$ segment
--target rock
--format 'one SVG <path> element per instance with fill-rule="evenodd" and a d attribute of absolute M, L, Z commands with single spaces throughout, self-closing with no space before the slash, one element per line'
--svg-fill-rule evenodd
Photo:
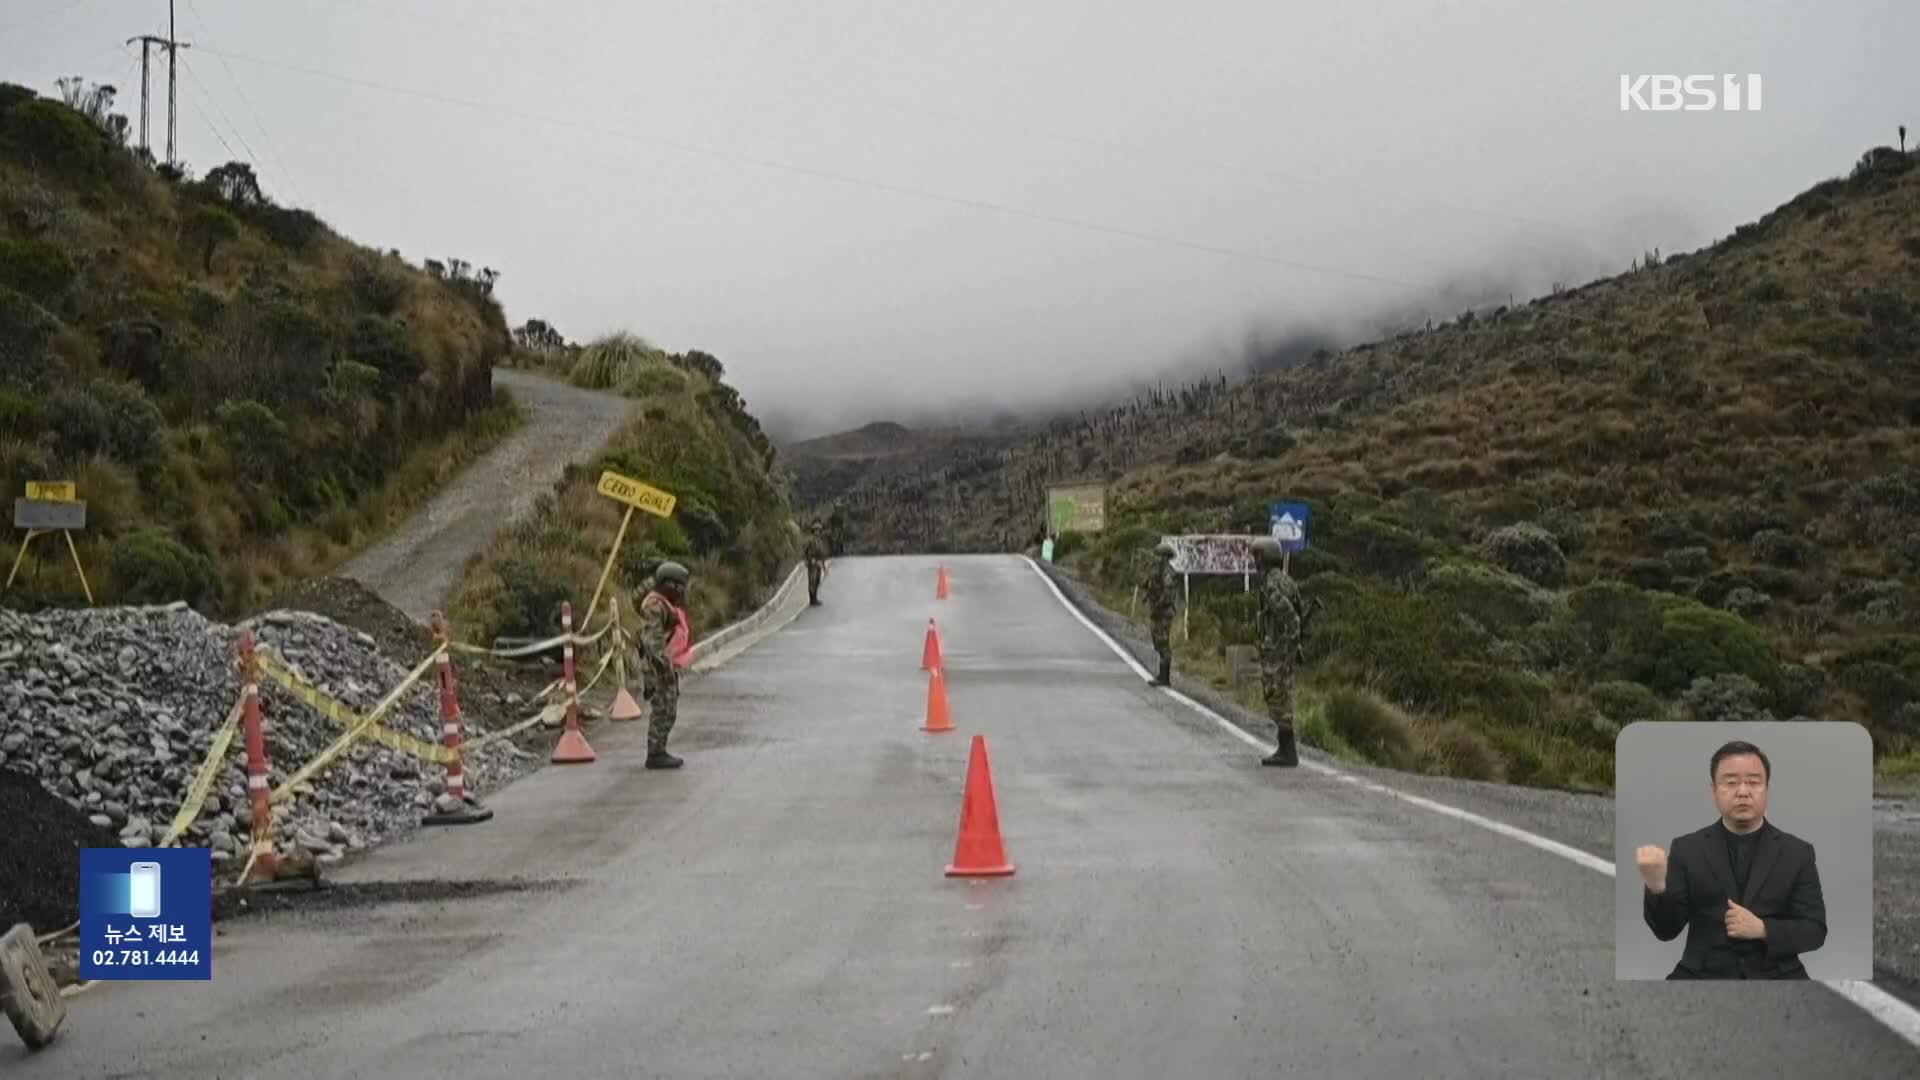
<path fill-rule="evenodd" d="M 111 818 L 105 814 L 94 814 L 89 817 L 89 821 L 95 825 L 104 828 L 109 828 L 113 824 Z"/>
<path fill-rule="evenodd" d="M 170 821 L 240 691 L 236 661 L 239 627 L 214 623 L 183 605 L 158 607 L 109 607 L 24 613 L 0 609 L 0 752 L 8 769 L 29 773 L 54 795 L 94 819 L 104 817 L 129 846 L 150 845 L 165 833 L 152 823 Z M 377 745 L 362 743 L 301 787 L 290 804 L 275 808 L 276 837 L 303 831 L 335 850 L 363 848 L 419 827 L 419 815 L 445 787 L 436 770 Z M 392 623 L 405 629 L 404 656 L 382 653 L 375 640 L 317 615 L 279 610 L 249 621 L 260 647 L 362 713 L 381 700 L 417 661 L 420 638 L 404 615 L 392 611 Z M 268 681 L 261 684 L 269 756 L 277 783 L 336 739 L 342 727 Z M 186 842 L 241 856 L 248 850 L 252 816 L 242 753 L 235 747 Z M 482 791 L 540 764 L 539 758 L 503 741 L 466 754 L 470 786 Z M 437 693 L 428 679 L 401 696 L 384 720 L 388 726 L 428 741 L 441 741 Z"/>
<path fill-rule="evenodd" d="M 122 846 L 126 848 L 144 849 L 152 846 L 152 840 L 147 835 L 135 835 L 133 836 L 122 836 L 121 841 Z"/>

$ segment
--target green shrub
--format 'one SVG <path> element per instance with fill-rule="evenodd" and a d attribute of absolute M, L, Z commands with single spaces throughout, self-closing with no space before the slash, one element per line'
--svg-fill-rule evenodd
<path fill-rule="evenodd" d="M 1644 657 L 1638 680 L 1662 692 L 1676 693 L 1690 687 L 1697 677 L 1742 673 L 1773 694 L 1780 686 L 1779 664 L 1763 634 L 1739 616 L 1705 607 L 1690 599 L 1674 598 L 1663 601 L 1659 631 L 1654 640 L 1650 657 Z"/>
<path fill-rule="evenodd" d="M 1416 758 L 1413 721 L 1405 712 L 1370 692 L 1350 687 L 1341 687 L 1329 694 L 1326 701 L 1325 716 L 1332 733 L 1372 761 L 1397 768 L 1409 768 Z"/>
<path fill-rule="evenodd" d="M 1346 565 L 1357 571 L 1387 578 L 1417 577 L 1425 572 L 1429 543 L 1409 530 L 1372 517 L 1361 516 L 1325 530 L 1324 546 L 1341 558 Z"/>
<path fill-rule="evenodd" d="M 1703 577 L 1713 572 L 1714 562 L 1709 550 L 1702 546 L 1691 546 L 1668 550 L 1663 555 L 1663 560 L 1675 579 Z"/>
<path fill-rule="evenodd" d="M 1554 610 L 1554 598 L 1533 585 L 1523 577 L 1488 567 L 1448 562 L 1436 568 L 1428 576 L 1427 585 L 1429 589 L 1472 617 L 1482 626 L 1498 635 L 1505 636 L 1548 618 Z"/>
<path fill-rule="evenodd" d="M 570 379 L 575 385 L 589 389 L 611 390 L 620 386 L 655 351 L 642 339 L 629 333 L 616 333 L 596 340 L 585 347 L 574 363 Z"/>
<path fill-rule="evenodd" d="M 1622 727 L 1634 722 L 1665 719 L 1668 714 L 1667 707 L 1653 691 L 1637 683 L 1623 680 L 1611 680 L 1597 683 L 1588 688 L 1587 697 L 1602 716 Z"/>
<path fill-rule="evenodd" d="M 504 586 L 494 601 L 494 624 L 503 636 L 544 636 L 558 630 L 561 605 L 571 598 L 566 581 L 549 574 L 544 566 L 529 559 L 514 557 L 501 560 L 494 569 Z"/>
<path fill-rule="evenodd" d="M 1782 529 L 1770 528 L 1758 531 L 1751 537 L 1750 546 L 1755 556 L 1763 562 L 1780 567 L 1797 567 L 1805 564 L 1805 546 L 1797 539 Z"/>
<path fill-rule="evenodd" d="M 1332 671 L 1361 679 L 1376 678 L 1393 698 L 1421 708 L 1444 708 L 1453 696 L 1449 666 L 1456 661 L 1476 659 L 1462 640 L 1452 612 L 1437 599 L 1391 585 L 1368 582 L 1347 594 L 1344 590 L 1329 590 L 1327 607 L 1318 615 L 1303 648 L 1309 661 L 1326 662 Z"/>
<path fill-rule="evenodd" d="M 1442 707 L 1452 712 L 1472 706 L 1499 723 L 1519 727 L 1545 727 L 1551 725 L 1553 700 L 1551 683 L 1536 673 L 1503 669 L 1490 664 L 1462 660 L 1449 666 Z"/>
<path fill-rule="evenodd" d="M 1691 720 L 1715 722 L 1771 721 L 1775 718 L 1767 708 L 1772 695 L 1752 679 L 1740 674 L 1721 674 L 1696 678 L 1680 698 L 1680 708 Z"/>
<path fill-rule="evenodd" d="M 384 259 L 367 252 L 357 252 L 352 259 L 349 271 L 350 282 L 355 297 L 378 316 L 393 317 L 405 301 L 411 289 L 411 279 L 389 267 Z"/>
<path fill-rule="evenodd" d="M 1920 635 L 1900 634 L 1886 636 L 1849 650 L 1831 664 L 1831 680 L 1834 685 L 1852 691 L 1865 699 L 1875 718 L 1883 722 L 1892 718 L 1908 704 L 1920 700 Z"/>
<path fill-rule="evenodd" d="M 211 560 L 181 543 L 170 530 L 151 526 L 122 537 L 113 544 L 109 556 L 111 578 L 116 597 L 122 602 L 136 604 L 161 604 L 184 600 L 198 609 L 213 600 L 218 577 L 217 571 Z"/>
<path fill-rule="evenodd" d="M 1627 674 L 1645 665 L 1649 648 L 1661 626 L 1660 611 L 1649 594 L 1623 582 L 1601 581 L 1574 590 L 1567 598 L 1566 619 L 1588 658 L 1589 670 L 1603 674 Z"/>
<path fill-rule="evenodd" d="M 1481 542 L 1480 553 L 1485 560 L 1545 587 L 1557 587 L 1565 583 L 1569 562 L 1552 534 L 1538 525 L 1523 522 L 1494 530 Z"/>
<path fill-rule="evenodd" d="M 648 359 L 630 367 L 619 388 L 623 395 L 635 398 L 646 398 L 676 394 L 686 390 L 688 376 L 671 365 L 655 359 Z"/>
<path fill-rule="evenodd" d="M 46 423 L 46 412 L 39 399 L 5 386 L 0 386 L 0 431 L 21 436 L 34 436 L 44 430 Z"/>
<path fill-rule="evenodd" d="M 46 346 L 61 327 L 59 320 L 28 296 L 0 283 L 0 379 L 38 385 L 47 373 L 43 370 Z"/>
<path fill-rule="evenodd" d="M 389 318 L 368 314 L 356 319 L 349 335 L 346 352 L 350 360 L 378 369 L 391 384 L 409 385 L 417 381 L 426 368 L 426 362 L 417 344 L 404 326 Z"/>
<path fill-rule="evenodd" d="M 55 451 L 62 460 L 77 461 L 106 451 L 109 440 L 109 417 L 104 404 L 84 387 L 65 386 L 54 391 L 47 400 L 46 410 L 55 435 Z"/>
<path fill-rule="evenodd" d="M 732 534 L 725 521 L 715 509 L 699 497 L 684 499 L 676 505 L 675 514 L 695 554 L 703 556 L 722 551 L 731 543 Z"/>
<path fill-rule="evenodd" d="M 100 407 L 104 423 L 103 450 L 114 459 L 133 465 L 144 465 L 157 461 L 164 447 L 164 419 L 159 409 L 138 386 L 107 379 L 96 379 L 91 385 L 91 394 Z"/>
<path fill-rule="evenodd" d="M 33 166 L 72 181 L 85 183 L 103 179 L 107 172 L 108 148 L 104 137 L 82 114 L 61 103 L 42 98 L 16 104 L 0 118 L 0 150 L 6 150 Z"/>
<path fill-rule="evenodd" d="M 1072 530 L 1067 530 L 1059 534 L 1055 539 L 1053 554 L 1056 561 L 1065 560 L 1075 553 L 1085 548 L 1087 544 L 1087 534 Z"/>
<path fill-rule="evenodd" d="M 1439 772 L 1444 775 L 1482 781 L 1499 782 L 1505 778 L 1505 760 L 1493 743 L 1465 719 L 1454 717 L 1446 720 L 1422 725 L 1419 730 L 1420 740 L 1437 763 Z"/>
<path fill-rule="evenodd" d="M 215 409 L 215 420 L 222 440 L 232 454 L 236 464 L 243 472 L 264 474 L 261 478 L 277 475 L 290 458 L 291 449 L 289 428 L 270 407 L 251 400 L 228 400 Z"/>
<path fill-rule="evenodd" d="M 59 245 L 46 241 L 27 239 L 9 239 L 0 235 L 0 286 L 7 286 L 44 304 L 54 305 L 64 293 L 78 272 L 74 262 Z"/>

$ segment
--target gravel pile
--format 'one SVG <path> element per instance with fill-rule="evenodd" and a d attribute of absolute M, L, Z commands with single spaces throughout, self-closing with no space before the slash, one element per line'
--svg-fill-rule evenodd
<path fill-rule="evenodd" d="M 183 605 L 45 612 L 32 615 L 0 610 L 0 767 L 24 772 L 132 848 L 161 841 L 218 729 L 240 695 L 237 648 L 241 627 L 214 623 Z M 302 851 L 324 864 L 412 829 L 445 791 L 443 768 L 363 741 L 275 810 L 275 840 L 283 856 Z M 364 714 L 403 679 L 421 654 L 407 656 L 407 667 L 381 653 L 371 637 L 312 614 L 277 610 L 249 621 L 257 640 L 321 690 Z M 340 735 L 344 729 L 261 677 L 272 783 L 277 785 Z M 246 791 L 243 738 L 236 736 L 225 769 L 182 845 L 211 847 L 216 865 L 246 856 L 252 817 Z M 481 794 L 537 766 L 540 759 L 503 741 L 465 755 L 468 792 Z M 437 691 L 429 674 L 385 718 L 386 725 L 430 741 L 441 740 Z"/>
<path fill-rule="evenodd" d="M 25 921 L 39 934 L 61 929 L 78 920 L 80 849 L 87 847 L 105 847 L 114 844 L 113 831 L 89 823 L 88 816 L 49 793 L 40 783 L 26 773 L 0 768 L 0 930 Z"/>

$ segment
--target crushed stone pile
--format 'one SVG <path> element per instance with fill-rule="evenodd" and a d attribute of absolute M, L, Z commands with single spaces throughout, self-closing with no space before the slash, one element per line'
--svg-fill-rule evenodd
<path fill-rule="evenodd" d="M 307 612 L 273 611 L 238 626 L 223 625 L 180 605 L 40 612 L 32 615 L 0 610 L 0 768 L 24 771 L 130 848 L 161 842 L 217 732 L 241 694 L 237 646 L 243 626 L 299 676 L 362 714 L 372 709 L 425 655 L 388 658 L 369 636 Z M 444 768 L 363 740 L 274 810 L 276 845 L 283 856 L 303 851 L 323 864 L 411 830 L 444 792 Z M 247 797 L 243 734 L 235 734 L 225 766 L 198 818 L 179 844 L 211 847 L 216 865 L 243 858 L 250 847 L 251 808 Z M 262 675 L 260 683 L 273 785 L 277 786 L 345 730 Z M 539 758 L 502 740 L 464 755 L 468 793 L 484 793 L 537 766 Z M 437 686 L 430 671 L 384 718 L 385 725 L 428 741 L 441 741 Z"/>

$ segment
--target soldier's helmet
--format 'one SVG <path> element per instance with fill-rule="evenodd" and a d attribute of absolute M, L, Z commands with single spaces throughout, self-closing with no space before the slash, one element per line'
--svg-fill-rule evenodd
<path fill-rule="evenodd" d="M 669 561 L 660 564 L 655 571 L 655 579 L 662 583 L 670 583 L 685 586 L 689 580 L 689 573 L 685 566 L 677 562 Z"/>
<path fill-rule="evenodd" d="M 1164 539 L 1155 547 L 1155 552 L 1160 558 L 1167 559 L 1173 558 L 1177 553 L 1175 546 L 1171 540 Z"/>
<path fill-rule="evenodd" d="M 1282 564 L 1284 557 L 1284 549 L 1280 541 L 1270 536 L 1256 538 L 1251 546 L 1252 553 L 1261 565 L 1270 566 Z"/>

